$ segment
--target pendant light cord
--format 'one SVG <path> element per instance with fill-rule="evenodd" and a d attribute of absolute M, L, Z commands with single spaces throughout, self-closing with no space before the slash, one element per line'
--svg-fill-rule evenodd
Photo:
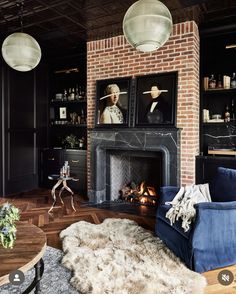
<path fill-rule="evenodd" d="M 23 15 L 24 5 L 24 1 L 20 0 L 22 1 L 18 1 L 17 4 L 18 9 L 19 7 L 19 12 L 18 12 L 21 29 L 21 32 L 23 32 Z"/>

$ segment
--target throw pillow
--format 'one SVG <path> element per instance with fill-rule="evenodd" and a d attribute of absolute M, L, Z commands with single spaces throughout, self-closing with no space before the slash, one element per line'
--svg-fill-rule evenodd
<path fill-rule="evenodd" d="M 236 169 L 225 168 L 223 167 L 218 167 L 217 171 L 216 176 L 210 184 L 210 191 L 212 199 L 212 201 L 221 202 L 236 201 Z"/>

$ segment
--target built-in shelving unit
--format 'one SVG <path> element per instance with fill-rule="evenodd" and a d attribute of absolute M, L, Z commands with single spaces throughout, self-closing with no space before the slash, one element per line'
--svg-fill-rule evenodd
<path fill-rule="evenodd" d="M 200 79 L 201 83 L 200 88 L 200 155 L 196 159 L 196 183 L 203 183 L 214 177 L 217 167 L 222 166 L 236 169 L 236 122 L 231 114 L 230 120 L 226 122 L 225 119 L 226 106 L 227 104 L 231 113 L 232 100 L 236 105 L 236 89 L 224 84 L 223 75 L 231 77 L 236 70 L 236 49 L 226 49 L 226 45 L 236 43 L 236 35 L 234 31 L 229 32 L 221 30 L 217 33 L 215 29 L 214 33 L 207 33 L 201 32 L 200 64 L 201 74 Z M 216 80 L 215 89 L 206 88 L 210 85 L 206 83 L 207 77 L 210 79 L 213 74 Z M 209 114 L 209 120 L 206 121 L 207 111 Z M 222 79 L 221 83 L 218 82 L 220 76 Z M 217 88 L 218 84 L 222 88 Z M 214 121 L 216 116 L 218 121 Z"/>
<path fill-rule="evenodd" d="M 48 177 L 53 174 L 58 174 L 65 161 L 68 161 L 70 168 L 71 175 L 80 180 L 75 182 L 71 181 L 69 185 L 72 190 L 86 194 L 87 188 L 87 162 L 86 158 L 87 152 L 87 114 L 86 79 L 85 65 L 82 67 L 74 61 L 74 63 L 64 64 L 59 64 L 52 66 L 49 83 L 48 102 L 48 144 L 47 148 L 43 148 L 40 153 L 40 186 L 50 188 L 55 184 Z"/>
<path fill-rule="evenodd" d="M 217 35 L 216 31 L 214 34 L 201 34 L 201 41 L 200 55 L 201 59 L 201 84 L 200 123 L 200 150 L 202 155 L 207 156 L 209 155 L 208 151 L 213 147 L 225 149 L 226 148 L 230 148 L 236 144 L 236 123 L 235 119 L 236 115 L 236 106 L 234 112 L 234 117 L 231 115 L 229 122 L 225 122 L 225 116 L 226 106 L 228 106 L 231 113 L 232 101 L 236 104 L 236 88 L 227 88 L 232 85 L 225 86 L 223 76 L 225 75 L 231 78 L 236 69 L 236 65 L 234 61 L 236 58 L 236 49 L 226 49 L 226 45 L 236 42 L 236 37 L 234 32 L 221 32 Z M 207 88 L 204 82 L 208 76 L 209 80 L 211 76 L 214 76 L 216 80 L 215 89 Z M 203 114 L 204 109 L 209 112 L 209 120 L 207 121 Z M 219 76 L 221 79 L 221 88 L 217 88 Z M 218 121 L 214 121 L 214 115 L 218 117 Z"/>
<path fill-rule="evenodd" d="M 49 126 L 50 130 L 49 135 L 50 148 L 63 148 L 86 149 L 87 127 L 87 110 L 86 87 L 86 77 L 85 72 L 83 72 L 75 65 L 68 67 L 64 66 L 64 65 L 53 70 L 52 69 L 51 80 L 51 84 L 49 102 Z"/>

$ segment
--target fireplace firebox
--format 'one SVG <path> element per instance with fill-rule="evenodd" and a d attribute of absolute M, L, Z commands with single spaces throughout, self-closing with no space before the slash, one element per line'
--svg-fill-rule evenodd
<path fill-rule="evenodd" d="M 157 192 L 162 184 L 162 179 L 165 174 L 165 170 L 162 161 L 163 155 L 161 151 L 157 152 L 152 151 L 128 150 L 120 150 L 108 149 L 106 152 L 106 200 L 116 200 L 120 199 L 121 194 L 120 192 L 122 188 L 126 187 L 132 183 L 136 186 L 143 182 L 147 185 L 152 186 Z"/>

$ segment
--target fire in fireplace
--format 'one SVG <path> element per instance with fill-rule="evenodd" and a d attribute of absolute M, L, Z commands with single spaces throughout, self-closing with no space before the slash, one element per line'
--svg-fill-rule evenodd
<path fill-rule="evenodd" d="M 156 206 L 158 202 L 158 195 L 155 188 L 146 184 L 143 180 L 140 185 L 138 185 L 133 182 L 123 187 L 120 191 L 120 199 L 124 201 L 135 203 L 138 203 L 143 205 Z"/>

